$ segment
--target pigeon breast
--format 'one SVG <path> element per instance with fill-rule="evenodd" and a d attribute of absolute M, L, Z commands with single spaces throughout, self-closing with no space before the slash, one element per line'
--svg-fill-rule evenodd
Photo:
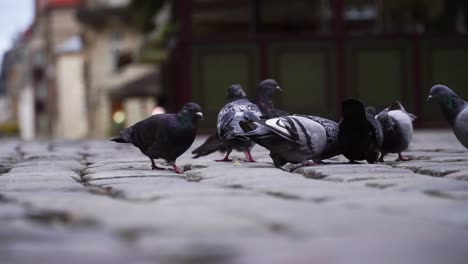
<path fill-rule="evenodd" d="M 468 107 L 465 107 L 458 115 L 455 120 L 453 128 L 455 134 L 457 138 L 462 144 L 465 148 L 468 148 Z"/>

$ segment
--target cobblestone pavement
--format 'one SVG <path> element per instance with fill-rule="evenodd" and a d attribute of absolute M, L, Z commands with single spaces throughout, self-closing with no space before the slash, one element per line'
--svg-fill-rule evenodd
<path fill-rule="evenodd" d="M 219 154 L 193 160 L 187 151 L 177 162 L 186 169 L 184 175 L 178 175 L 170 171 L 151 171 L 149 160 L 130 145 L 94 140 L 72 142 L 58 141 L 36 142 L 0 141 L 0 249 L 1 263 L 243 263 L 468 263 L 468 151 L 461 146 L 449 130 L 433 131 L 417 131 L 408 154 L 415 158 L 411 161 L 394 163 L 395 155 L 390 155 L 384 164 L 344 164 L 345 160 L 342 156 L 331 160 L 328 164 L 298 169 L 290 173 L 274 168 L 265 149 L 255 147 L 253 155 L 259 162 L 218 163 L 213 161 Z M 199 138 L 192 147 L 198 146 L 203 138 Z M 235 157 L 242 159 L 243 155 L 236 153 Z"/>

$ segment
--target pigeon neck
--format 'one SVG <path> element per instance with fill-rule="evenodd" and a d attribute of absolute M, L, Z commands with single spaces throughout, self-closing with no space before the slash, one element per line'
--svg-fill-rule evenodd
<path fill-rule="evenodd" d="M 450 94 L 452 95 L 447 96 L 443 101 L 439 102 L 441 106 L 442 111 L 446 119 L 447 119 L 451 126 L 453 126 L 456 118 L 459 112 L 463 109 L 466 104 L 466 102 L 455 94 Z"/>
<path fill-rule="evenodd" d="M 232 102 L 237 100 L 246 99 L 246 96 L 240 95 L 233 95 L 235 96 L 231 96 L 227 98 L 228 102 Z"/>
<path fill-rule="evenodd" d="M 178 117 L 178 119 L 181 123 L 184 128 L 190 127 L 194 127 L 193 117 L 189 115 L 185 114 L 179 114 Z"/>
<path fill-rule="evenodd" d="M 259 107 L 262 112 L 268 109 L 272 109 L 273 107 L 272 99 L 266 96 L 258 95 L 258 93 L 254 100 L 255 104 Z"/>

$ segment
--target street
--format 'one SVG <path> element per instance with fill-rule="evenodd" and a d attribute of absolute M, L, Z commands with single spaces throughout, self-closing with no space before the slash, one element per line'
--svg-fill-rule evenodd
<path fill-rule="evenodd" d="M 60 141 L 22 141 L 4 139 L 0 141 L 0 263 L 238 263 L 461 263 L 468 263 L 468 152 L 449 130 L 417 130 L 409 150 L 403 154 L 413 157 L 411 161 L 395 162 L 396 154 L 387 155 L 385 163 L 369 164 L 346 164 L 347 160 L 341 156 L 328 160 L 327 164 L 300 168 L 291 173 L 274 168 L 266 150 L 257 145 L 252 152 L 257 163 L 243 162 L 243 153 L 232 153 L 237 162 L 213 162 L 222 155 L 218 153 L 192 160 L 190 152 L 206 138 L 200 136 L 186 153 L 176 161 L 185 172 L 182 176 L 170 171 L 152 171 L 149 159 L 129 144 L 118 144 L 104 140 Z"/>

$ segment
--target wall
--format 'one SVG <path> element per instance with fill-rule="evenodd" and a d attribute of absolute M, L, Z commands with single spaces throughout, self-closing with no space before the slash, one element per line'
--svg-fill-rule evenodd
<path fill-rule="evenodd" d="M 35 135 L 35 122 L 34 101 L 34 97 L 33 88 L 29 85 L 22 88 L 19 97 L 19 110 L 18 108 L 19 115 L 20 135 L 22 140 L 30 140 L 34 139 Z"/>
<path fill-rule="evenodd" d="M 58 118 L 55 129 L 55 134 L 57 138 L 74 139 L 78 139 L 87 136 L 88 132 L 88 124 L 85 97 L 85 89 L 83 77 L 83 57 L 81 53 L 76 53 L 74 54 L 64 54 L 57 57 L 56 66 L 57 90 Z"/>
<path fill-rule="evenodd" d="M 87 70 L 86 74 L 88 79 L 89 90 L 88 94 L 89 110 L 92 114 L 89 116 L 91 127 L 91 135 L 97 137 L 108 136 L 111 124 L 111 103 L 108 94 L 108 90 L 114 88 L 109 86 L 109 80 L 113 74 L 118 74 L 115 68 L 115 51 L 130 50 L 135 50 L 142 39 L 134 32 L 124 26 L 118 27 L 116 26 L 97 30 L 90 28 L 84 28 L 86 47 L 85 55 L 87 66 Z"/>

